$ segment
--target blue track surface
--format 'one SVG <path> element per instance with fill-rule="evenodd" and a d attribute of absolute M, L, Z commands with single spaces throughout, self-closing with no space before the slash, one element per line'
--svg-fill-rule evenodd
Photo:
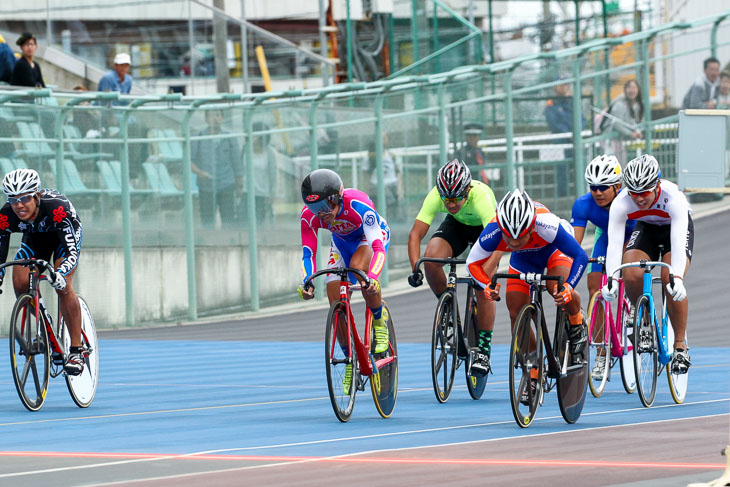
<path fill-rule="evenodd" d="M 0 425 L 0 451 L 118 452 L 164 454 L 187 454 L 197 452 L 237 455 L 329 456 L 378 450 L 449 444 L 685 418 L 728 414 L 727 372 L 730 365 L 730 349 L 693 347 L 689 390 L 684 406 L 673 405 L 664 373 L 660 378 L 654 408 L 643 408 L 636 394 L 625 394 L 617 367 L 603 397 L 595 399 L 589 393 L 583 414 L 576 425 L 567 425 L 559 413 L 556 391 L 548 394 L 533 426 L 522 431 L 512 419 L 507 384 L 507 346 L 495 346 L 493 357 L 494 372 L 480 401 L 471 400 L 466 389 L 463 368 L 458 369 L 456 383 L 448 403 L 438 405 L 431 387 L 429 344 L 399 344 L 400 368 L 398 401 L 391 419 L 381 419 L 373 404 L 369 388 L 358 395 L 353 417 L 348 424 L 340 424 L 333 414 L 327 392 L 322 343 L 291 342 L 224 342 L 101 340 L 100 388 L 90 409 L 79 409 L 72 403 L 62 378 L 52 380 L 45 406 L 37 413 L 26 412 L 18 398 L 7 366 L 0 382 L 0 410 L 4 411 Z M 7 345 L 1 346 L 0 353 L 7 357 Z"/>

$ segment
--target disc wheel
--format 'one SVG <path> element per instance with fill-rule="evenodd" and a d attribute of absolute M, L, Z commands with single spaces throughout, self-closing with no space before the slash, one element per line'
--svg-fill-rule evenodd
<path fill-rule="evenodd" d="M 84 369 L 79 376 L 65 375 L 67 387 L 72 398 L 76 405 L 82 408 L 88 407 L 93 401 L 98 386 L 99 368 L 99 350 L 96 330 L 93 317 L 87 304 L 82 297 L 78 296 L 82 320 L 82 346 L 84 358 Z M 70 348 L 70 339 L 68 331 L 65 325 L 61 319 L 61 332 L 63 336 L 64 349 L 67 353 Z"/>
<path fill-rule="evenodd" d="M 354 348 L 354 337 L 351 329 L 347 324 L 347 309 L 345 303 L 341 300 L 333 303 L 328 314 L 325 341 L 325 360 L 328 389 L 332 407 L 337 418 L 342 422 L 347 422 L 351 417 L 354 407 L 359 375 L 358 370 L 357 358 Z M 350 381 L 349 389 L 343 382 L 349 365 L 351 366 Z M 342 338 L 342 346 L 337 338 L 338 332 Z M 350 346 L 348 351 L 348 342 Z"/>
<path fill-rule="evenodd" d="M 481 376 L 474 374 L 470 374 L 469 367 L 465 367 L 465 370 L 467 386 L 470 396 L 475 400 L 480 399 L 484 391 L 488 379 L 488 375 Z M 466 320 L 465 327 L 468 342 L 470 349 L 477 348 L 478 346 L 478 331 L 477 314 L 476 301 L 472 305 L 472 315 L 469 320 Z"/>
<path fill-rule="evenodd" d="M 592 395 L 597 398 L 602 395 L 608 380 L 611 360 L 611 340 L 607 322 L 606 304 L 600 292 L 596 291 L 590 299 L 588 310 L 589 324 L 589 385 Z M 594 373 L 598 357 L 602 357 L 603 363 L 603 367 L 601 372 Z"/>
<path fill-rule="evenodd" d="M 567 374 L 557 379 L 557 389 L 558 401 L 561 414 L 567 423 L 572 424 L 576 422 L 580 416 L 585 403 L 589 373 L 588 372 L 587 347 L 578 355 L 570 354 L 568 348 L 568 329 L 570 325 L 567 313 L 561 309 L 558 312 L 555 336 L 553 345 L 556 357 L 560 364 L 567 364 Z"/>
<path fill-rule="evenodd" d="M 536 414 L 540 404 L 542 391 L 541 379 L 543 375 L 544 366 L 541 328 L 537 321 L 537 310 L 531 303 L 521 309 L 512 331 L 509 362 L 509 383 L 511 404 L 514 418 L 519 426 L 525 428 L 530 426 Z M 531 385 L 531 373 L 537 376 L 537 382 L 534 391 Z"/>
<path fill-rule="evenodd" d="M 453 318 L 454 304 L 454 295 L 448 291 L 441 295 L 437 306 L 432 333 L 431 350 L 431 370 L 433 389 L 438 403 L 445 403 L 449 397 L 454 383 L 455 371 L 457 367 L 456 330 Z"/>
<path fill-rule="evenodd" d="M 43 323 L 36 315 L 32 295 L 26 294 L 20 296 L 16 301 L 11 317 L 9 336 L 9 346 L 11 367 L 16 390 L 23 405 L 30 411 L 37 411 L 42 407 L 47 393 L 50 374 L 50 355 L 47 331 Z"/>
<path fill-rule="evenodd" d="M 637 381 L 637 389 L 640 400 L 645 407 L 650 407 L 655 399 L 657 383 L 658 354 L 656 329 L 652 322 L 650 304 L 648 297 L 643 295 L 637 300 L 635 311 L 635 317 L 633 331 L 633 347 L 635 374 Z"/>
<path fill-rule="evenodd" d="M 387 351 L 378 354 L 374 354 L 375 361 L 378 366 L 378 372 L 373 374 L 370 378 L 371 391 L 375 405 L 380 415 L 384 418 L 389 418 L 394 409 L 397 397 L 398 373 L 398 362 L 397 343 L 393 319 L 387 304 L 383 301 L 384 310 L 388 310 L 388 319 L 387 324 L 389 332 L 389 346 Z M 371 343 L 374 343 L 374 331 L 371 326 Z"/>

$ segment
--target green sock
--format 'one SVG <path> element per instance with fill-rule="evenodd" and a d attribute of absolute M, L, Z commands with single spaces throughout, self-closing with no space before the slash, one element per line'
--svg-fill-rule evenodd
<path fill-rule="evenodd" d="M 478 345 L 481 352 L 489 356 L 490 356 L 491 352 L 491 342 L 493 331 L 487 331 L 479 329 L 478 332 Z"/>

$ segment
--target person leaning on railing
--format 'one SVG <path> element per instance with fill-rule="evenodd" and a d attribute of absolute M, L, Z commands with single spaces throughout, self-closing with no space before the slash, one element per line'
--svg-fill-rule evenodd
<path fill-rule="evenodd" d="M 11 85 L 33 87 L 46 87 L 43 77 L 40 66 L 35 60 L 35 53 L 37 49 L 37 42 L 35 36 L 29 32 L 23 32 L 16 42 L 16 44 L 21 47 L 22 55 L 15 64 L 11 78 Z"/>

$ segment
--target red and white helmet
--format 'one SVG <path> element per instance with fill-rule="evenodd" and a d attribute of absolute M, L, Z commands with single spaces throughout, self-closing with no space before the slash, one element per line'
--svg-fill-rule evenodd
<path fill-rule="evenodd" d="M 526 192 L 521 191 L 519 188 L 505 195 L 497 206 L 497 221 L 501 230 L 512 238 L 517 239 L 525 235 L 534 228 L 537 214 L 534 203 Z"/>
<path fill-rule="evenodd" d="M 436 182 L 437 189 L 442 198 L 456 198 L 462 196 L 470 186 L 472 179 L 471 173 L 467 165 L 458 159 L 454 159 L 439 169 Z"/>
<path fill-rule="evenodd" d="M 20 168 L 22 169 L 16 169 L 6 174 L 3 180 L 3 191 L 8 196 L 16 196 L 37 191 L 40 187 L 40 178 L 37 172 L 32 169 Z"/>

